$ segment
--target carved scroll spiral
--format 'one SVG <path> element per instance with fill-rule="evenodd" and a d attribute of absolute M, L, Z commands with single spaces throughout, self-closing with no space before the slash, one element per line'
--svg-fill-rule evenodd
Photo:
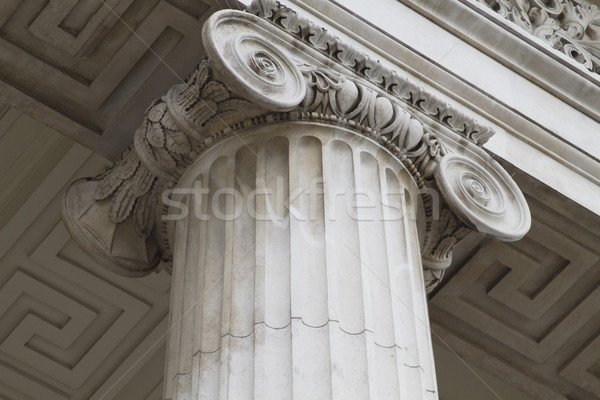
<path fill-rule="evenodd" d="M 273 111 L 288 111 L 296 107 L 305 96 L 305 87 L 302 76 L 296 65 L 286 54 L 275 47 L 269 40 L 251 32 L 243 31 L 244 22 L 241 18 L 244 14 L 239 15 L 222 13 L 207 21 L 203 28 L 203 42 L 207 53 L 214 65 L 214 71 L 219 79 L 228 83 L 230 89 L 242 97 L 251 98 L 254 104 Z M 239 20 L 240 31 L 235 32 L 228 28 L 229 24 L 234 24 Z"/>
<path fill-rule="evenodd" d="M 493 162 L 479 163 L 467 158 L 453 153 L 441 160 L 440 167 L 435 173 L 436 182 L 445 199 L 454 213 L 463 221 L 472 228 L 484 234 L 506 241 L 512 241 L 520 239 L 529 230 L 530 224 L 529 210 L 522 194 L 514 182 L 500 166 Z"/>

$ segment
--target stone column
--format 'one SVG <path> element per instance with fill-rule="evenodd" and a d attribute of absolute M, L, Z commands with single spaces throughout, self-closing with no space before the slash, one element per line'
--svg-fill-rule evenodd
<path fill-rule="evenodd" d="M 308 123 L 281 123 L 258 127 L 244 133 L 243 140 L 233 137 L 218 144 L 202 155 L 179 181 L 178 189 L 197 189 L 193 197 L 182 198 L 192 209 L 177 222 L 171 314 L 174 327 L 170 337 L 166 381 L 166 399 L 437 399 L 437 395 L 416 222 L 417 186 L 400 161 L 376 143 L 340 128 Z"/>
<path fill-rule="evenodd" d="M 434 400 L 437 396 L 425 292 L 439 282 L 456 243 L 473 230 L 503 240 L 517 240 L 527 232 L 530 223 L 527 203 L 509 175 L 472 141 L 488 135 L 476 122 L 280 5 L 264 0 L 253 5 L 264 18 L 230 10 L 214 14 L 205 25 L 202 38 L 208 55 L 189 78 L 151 105 L 130 149 L 108 171 L 95 178 L 76 181 L 65 191 L 64 222 L 76 241 L 105 267 L 126 276 L 142 276 L 161 266 L 173 270 L 172 297 L 165 388 L 165 399 L 311 399 L 328 400 L 369 399 Z M 435 130 L 446 130 L 448 148 Z M 429 125 L 419 119 L 426 115 Z"/>

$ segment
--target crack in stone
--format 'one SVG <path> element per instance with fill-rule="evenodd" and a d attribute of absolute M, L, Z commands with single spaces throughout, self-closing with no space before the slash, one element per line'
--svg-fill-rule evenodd
<path fill-rule="evenodd" d="M 424 372 L 426 371 L 419 365 L 409 365 L 405 363 L 404 362 L 404 366 L 405 366 L 409 368 L 416 369 L 420 369 Z"/>
<path fill-rule="evenodd" d="M 276 327 L 268 325 L 267 323 L 263 321 L 255 323 L 252 331 L 245 335 L 235 335 L 231 332 L 221 335 L 221 339 L 222 339 L 228 336 L 238 339 L 242 339 L 247 338 L 255 334 L 257 325 L 263 325 L 268 328 L 275 330 L 281 330 L 290 327 L 292 320 L 297 320 L 307 327 L 315 329 L 323 328 L 333 322 L 337 324 L 337 328 L 348 335 L 354 336 L 358 336 L 367 332 L 374 334 L 372 330 L 365 328 L 359 332 L 355 333 L 349 332 L 343 329 L 340 325 L 339 320 L 329 320 L 323 324 L 317 326 L 306 323 L 302 317 L 291 317 L 289 323 L 281 327 Z M 193 357 L 194 357 L 200 354 L 214 354 L 223 348 L 220 346 L 214 350 L 204 351 L 199 350 L 193 353 Z M 386 346 L 381 344 L 376 341 L 372 342 L 378 347 L 388 349 L 397 348 L 403 351 L 405 349 L 396 344 Z M 422 368 L 419 366 L 412 366 L 405 364 L 404 365 L 410 368 Z M 190 373 L 187 372 L 183 374 Z"/>

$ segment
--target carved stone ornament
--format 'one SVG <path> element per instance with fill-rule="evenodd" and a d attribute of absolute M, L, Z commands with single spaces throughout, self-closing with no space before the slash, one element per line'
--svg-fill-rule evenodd
<path fill-rule="evenodd" d="M 109 170 L 95 178 L 75 181 L 66 191 L 63 209 L 65 224 L 77 242 L 102 264 L 123 275 L 140 276 L 154 270 L 161 261 L 167 269 L 171 258 L 165 223 L 160 216 L 165 212 L 165 189 L 175 185 L 183 173 L 206 149 L 222 139 L 235 135 L 243 141 L 243 131 L 252 127 L 284 121 L 326 124 L 343 127 L 377 143 L 403 162 L 417 184 L 422 189 L 427 231 L 423 246 L 424 266 L 432 270 L 429 286 L 449 264 L 451 249 L 471 228 L 502 240 L 516 240 L 525 234 L 529 226 L 529 214 L 526 202 L 511 178 L 493 161 L 484 165 L 465 156 L 449 152 L 431 128 L 421 122 L 403 98 L 413 99 L 396 73 L 390 81 L 381 70 L 377 79 L 365 80 L 364 75 L 346 76 L 323 66 L 345 54 L 343 50 L 335 50 L 336 57 L 323 57 L 320 62 L 298 50 L 303 45 L 266 20 L 248 13 L 228 10 L 216 13 L 207 22 L 204 29 L 204 44 L 209 58 L 202 61 L 186 82 L 173 87 L 166 96 L 155 101 L 146 112 L 144 121 L 136 132 L 133 146 Z M 440 220 L 434 219 L 432 200 L 425 188 L 439 186 L 447 205 Z M 452 108 L 439 109 L 439 103 L 435 114 L 451 129 L 453 117 L 442 116 Z M 420 92 L 426 99 L 413 103 L 426 110 L 437 100 Z M 481 126 L 475 122 L 463 122 L 463 130 Z M 386 82 L 384 87 L 372 84 L 373 80 Z M 465 141 L 465 146 L 479 149 L 473 142 Z M 328 43 L 316 44 L 323 48 L 334 44 Z M 401 98 L 390 96 L 390 91 L 399 94 Z M 395 86 L 390 84 L 394 78 L 399 83 Z"/>
<path fill-rule="evenodd" d="M 477 0 L 508 20 L 548 43 L 552 47 L 589 70 L 596 73 L 600 73 L 600 11 L 597 6 L 581 0 Z"/>
<path fill-rule="evenodd" d="M 250 32 L 240 35 L 239 29 L 245 27 L 247 14 L 237 15 L 221 14 L 207 21 L 203 28 L 203 39 L 208 56 L 213 64 L 213 69 L 217 74 L 218 79 L 228 83 L 229 87 L 234 91 L 252 99 L 254 103 L 267 109 L 275 111 L 291 111 L 305 98 L 306 88 L 301 71 L 295 63 L 279 51 L 268 41 L 254 33 Z"/>
<path fill-rule="evenodd" d="M 482 125 L 474 118 L 458 110 L 411 79 L 401 75 L 342 40 L 329 31 L 274 0 L 256 0 L 248 7 L 247 11 L 268 21 L 292 35 L 306 45 L 346 68 L 354 75 L 362 78 L 366 81 L 375 85 L 410 107 L 414 108 L 476 144 L 481 145 L 496 133 L 490 127 Z"/>
<path fill-rule="evenodd" d="M 469 226 L 485 235 L 489 235 L 504 241 L 516 241 L 525 235 L 529 229 L 529 210 L 525 207 L 521 192 L 507 173 L 497 164 L 481 165 L 468 158 L 455 154 L 448 154 L 441 162 L 435 173 L 435 180 L 443 196 L 454 213 Z"/>

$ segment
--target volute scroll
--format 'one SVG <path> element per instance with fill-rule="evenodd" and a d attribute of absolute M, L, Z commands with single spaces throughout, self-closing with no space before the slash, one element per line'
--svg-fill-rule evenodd
<path fill-rule="evenodd" d="M 213 64 L 213 70 L 217 79 L 227 83 L 229 88 L 240 96 L 251 99 L 257 105 L 273 111 L 289 111 L 293 109 L 304 99 L 306 92 L 306 87 L 302 73 L 298 67 L 283 50 L 269 42 L 268 37 L 259 36 L 256 31 L 260 29 L 253 25 L 248 18 L 248 14 L 243 14 L 233 11 L 225 11 L 215 15 L 203 27 L 203 43 L 206 51 Z"/>
<path fill-rule="evenodd" d="M 205 24 L 203 40 L 209 57 L 201 62 L 185 83 L 179 84 L 151 105 L 142 124 L 136 133 L 132 148 L 106 172 L 93 179 L 73 183 L 66 193 L 63 213 L 68 229 L 82 247 L 111 270 L 127 276 L 141 276 L 154 270 L 161 260 L 168 263 L 171 258 L 164 221 L 160 218 L 165 208 L 162 203 L 164 188 L 175 186 L 182 175 L 202 153 L 219 141 L 251 127 L 283 121 L 337 125 L 376 142 L 400 160 L 422 191 L 433 185 L 444 198 L 439 219 L 434 218 L 431 199 L 425 192 L 422 197 L 426 208 L 427 230 L 422 250 L 423 265 L 432 277 L 430 287 L 440 280 L 444 269 L 450 265 L 452 248 L 472 230 L 503 240 L 516 240 L 526 233 L 530 224 L 529 210 L 523 196 L 508 174 L 495 162 L 451 152 L 432 126 L 422 121 L 416 109 L 361 77 L 341 74 L 334 68 L 325 67 L 334 59 L 320 61 L 298 52 L 299 61 L 290 57 L 295 45 L 277 36 L 267 21 L 250 14 L 225 9 L 213 15 Z M 464 145 L 480 149 L 471 140 Z"/>
<path fill-rule="evenodd" d="M 454 213 L 460 217 L 467 225 L 483 234 L 504 241 L 516 241 L 523 237 L 529 229 L 531 223 L 529 210 L 526 202 L 520 190 L 505 170 L 495 163 L 478 163 L 469 158 L 457 154 L 451 153 L 442 158 L 435 175 L 436 182 L 444 198 Z"/>

